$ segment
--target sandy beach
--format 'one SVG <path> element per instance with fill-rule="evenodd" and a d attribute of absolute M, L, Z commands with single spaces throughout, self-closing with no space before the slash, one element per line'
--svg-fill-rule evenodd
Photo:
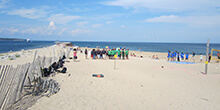
<path fill-rule="evenodd" d="M 143 56 L 143 58 L 137 57 L 130 57 L 129 60 L 116 60 L 102 59 L 94 60 L 90 58 L 86 60 L 83 53 L 77 52 L 78 58 L 77 62 L 75 62 L 71 59 L 67 59 L 67 61 L 64 65 L 67 69 L 67 73 L 63 74 L 60 73 L 53 77 L 60 85 L 60 91 L 50 97 L 43 97 L 38 100 L 35 105 L 29 108 L 29 110 L 220 110 L 220 90 L 219 86 L 220 82 L 220 64 L 213 61 L 208 65 L 208 74 L 204 76 L 205 66 L 205 56 L 203 56 L 203 63 L 199 63 L 199 55 L 196 56 L 196 64 L 179 64 L 168 62 L 166 58 L 167 53 L 145 52 L 130 51 L 130 53 L 134 53 L 138 56 Z M 35 50 L 39 50 L 37 55 L 51 56 L 51 47 L 31 50 L 31 52 L 18 58 L 15 60 L 4 60 L 0 61 L 0 65 L 21 64 L 33 61 L 33 55 Z M 104 74 L 103 78 L 92 77 L 93 74 Z M 158 55 L 160 59 L 159 60 L 151 59 L 152 55 Z M 73 52 L 69 55 L 73 57 Z M 191 55 L 189 61 L 192 61 Z M 59 48 L 56 45 L 55 48 Z"/>

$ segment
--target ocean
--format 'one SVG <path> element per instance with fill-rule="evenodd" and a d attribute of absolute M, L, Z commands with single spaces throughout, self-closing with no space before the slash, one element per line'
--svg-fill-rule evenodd
<path fill-rule="evenodd" d="M 29 42 L 23 41 L 0 41 L 0 53 L 6 53 L 10 51 L 10 50 L 15 51 L 21 51 L 22 49 L 26 50 L 31 49 L 40 48 L 49 46 L 54 45 L 54 41 L 33 41 Z"/>
<path fill-rule="evenodd" d="M 201 52 L 204 56 L 206 53 L 206 44 L 198 43 L 162 43 L 136 42 L 95 42 L 77 41 L 70 41 L 75 45 L 81 47 L 88 47 L 95 48 L 98 46 L 101 48 L 105 48 L 105 46 L 109 46 L 111 48 L 115 48 L 119 47 L 123 48 L 125 47 L 130 49 L 131 50 L 139 51 L 139 50 L 147 52 L 167 52 L 168 50 L 172 51 L 176 51 L 185 53 L 187 52 L 190 54 L 192 54 L 193 50 L 198 56 Z M 6 53 L 10 51 L 10 50 L 15 51 L 19 51 L 23 49 L 25 50 L 29 49 L 40 48 L 50 46 L 55 44 L 54 41 L 33 41 L 29 42 L 21 41 L 0 41 L 0 53 Z M 220 44 L 210 44 L 210 46 L 209 50 L 211 51 L 211 49 L 219 49 L 220 51 Z"/>

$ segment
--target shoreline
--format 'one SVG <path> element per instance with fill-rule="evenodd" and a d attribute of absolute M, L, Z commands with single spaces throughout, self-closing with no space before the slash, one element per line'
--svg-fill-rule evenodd
<path fill-rule="evenodd" d="M 152 52 L 140 51 L 142 52 L 138 51 L 130 50 L 129 51 L 129 57 L 133 57 L 134 56 L 130 56 L 131 53 L 135 53 L 137 57 L 137 58 L 141 56 L 144 58 L 149 58 L 151 59 L 153 55 L 158 55 L 159 59 L 166 60 L 167 62 L 167 53 L 163 52 Z M 24 53 L 26 53 L 29 51 L 33 51 L 32 52 L 36 50 L 43 50 L 47 48 L 50 48 L 58 46 L 59 48 L 59 46 L 55 44 L 50 46 L 45 47 L 32 49 L 24 50 Z M 20 51 L 16 51 L 9 53 L 0 53 L 0 55 L 3 55 L 3 56 L 13 54 L 12 55 L 18 54 L 22 54 L 23 53 L 20 49 Z M 195 57 L 196 61 L 194 62 L 199 63 L 200 63 L 200 55 L 196 55 Z M 79 49 L 83 50 L 87 48 L 88 49 L 92 50 L 93 49 L 98 49 L 96 48 L 91 48 L 83 47 L 79 47 Z M 189 54 L 189 58 L 188 62 L 193 62 L 192 59 L 192 54 Z M 205 63 L 206 56 L 204 55 L 203 54 L 203 59 L 202 63 Z M 66 49 L 70 47 L 73 47 L 71 46 L 66 46 L 65 50 Z M 3 59 L 2 61 L 0 61 L 0 64 L 2 64 L 1 62 L 4 61 Z M 211 59 L 211 62 L 209 63 L 214 63 Z M 84 50 L 83 53 L 84 55 Z M 100 49 L 102 49 L 101 47 Z M 78 53 L 80 53 L 79 51 Z M 0 56 L 1 58 L 2 56 Z"/>

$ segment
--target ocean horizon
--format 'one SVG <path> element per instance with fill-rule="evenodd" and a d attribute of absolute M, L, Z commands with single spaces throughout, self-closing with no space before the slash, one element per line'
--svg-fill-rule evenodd
<path fill-rule="evenodd" d="M 131 49 L 129 50 L 148 52 L 158 52 L 167 53 L 170 49 L 170 51 L 174 51 L 183 52 L 184 54 L 188 52 L 190 54 L 195 51 L 196 55 L 200 55 L 202 53 L 204 56 L 206 53 L 206 43 L 185 43 L 157 42 L 117 42 L 109 41 L 111 42 L 103 41 L 59 41 L 62 42 L 72 42 L 74 46 L 75 45 L 81 47 L 86 47 L 95 48 L 98 46 L 101 48 L 105 48 L 105 46 L 109 46 L 111 48 L 116 48 L 118 47 L 125 48 L 123 47 Z M 55 44 L 54 41 L 40 41 L 37 40 L 35 41 L 28 42 L 24 41 L 0 41 L 0 53 L 6 53 L 10 51 L 21 51 L 22 49 L 27 50 L 31 49 L 47 47 Z M 210 43 L 209 51 L 211 51 L 211 49 L 219 49 L 220 51 L 220 44 L 214 43 Z"/>

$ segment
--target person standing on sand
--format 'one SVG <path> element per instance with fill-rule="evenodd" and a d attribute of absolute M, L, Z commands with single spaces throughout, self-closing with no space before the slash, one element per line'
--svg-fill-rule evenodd
<path fill-rule="evenodd" d="M 174 60 L 177 61 L 177 51 L 175 51 L 174 54 Z"/>
<path fill-rule="evenodd" d="M 109 60 L 110 58 L 110 49 L 108 49 L 107 53 L 108 55 Z"/>
<path fill-rule="evenodd" d="M 129 54 L 129 49 L 128 49 L 125 51 L 126 55 L 126 59 L 130 59 L 128 58 Z"/>
<path fill-rule="evenodd" d="M 203 58 L 202 53 L 200 55 L 200 63 L 201 63 Z"/>
<path fill-rule="evenodd" d="M 121 50 L 119 48 L 117 52 L 118 54 L 118 58 L 121 59 Z"/>
<path fill-rule="evenodd" d="M 193 51 L 192 54 L 193 62 L 195 62 L 195 53 Z"/>
<path fill-rule="evenodd" d="M 185 56 L 185 61 L 188 61 L 189 56 L 188 51 Z"/>
<path fill-rule="evenodd" d="M 181 60 L 183 61 L 184 59 L 184 53 L 182 52 L 180 56 L 181 56 Z"/>
<path fill-rule="evenodd" d="M 171 54 L 171 61 L 175 61 L 174 60 L 175 53 L 173 51 Z"/>
<path fill-rule="evenodd" d="M 92 49 L 91 53 L 91 57 L 93 60 L 94 53 L 94 49 Z"/>
<path fill-rule="evenodd" d="M 217 63 L 219 63 L 220 57 L 220 55 L 218 51 L 217 56 L 218 58 Z"/>
<path fill-rule="evenodd" d="M 124 61 L 125 57 L 124 59 L 125 56 L 125 53 L 123 48 L 122 50 L 122 58 Z"/>
<path fill-rule="evenodd" d="M 140 47 L 139 50 L 140 54 L 142 52 Z M 125 49 L 125 48 L 124 47 L 124 49 Z"/>
<path fill-rule="evenodd" d="M 85 58 L 87 59 L 88 52 L 86 48 L 85 51 Z"/>
<path fill-rule="evenodd" d="M 102 58 L 105 59 L 106 51 L 103 47 L 102 54 Z"/>
<path fill-rule="evenodd" d="M 177 61 L 180 62 L 180 55 L 178 51 L 177 57 Z"/>
<path fill-rule="evenodd" d="M 73 52 L 74 61 L 76 61 L 77 57 L 77 52 L 75 48 Z"/>
<path fill-rule="evenodd" d="M 209 62 L 211 61 L 211 54 L 209 53 L 208 63 Z"/>
<path fill-rule="evenodd" d="M 100 59 L 101 55 L 101 52 L 99 48 L 97 51 L 97 59 Z"/>
<path fill-rule="evenodd" d="M 93 59 L 96 59 L 97 57 L 97 50 L 94 49 Z"/>
<path fill-rule="evenodd" d="M 168 62 L 170 59 L 171 55 L 170 51 L 168 51 L 167 60 Z"/>

